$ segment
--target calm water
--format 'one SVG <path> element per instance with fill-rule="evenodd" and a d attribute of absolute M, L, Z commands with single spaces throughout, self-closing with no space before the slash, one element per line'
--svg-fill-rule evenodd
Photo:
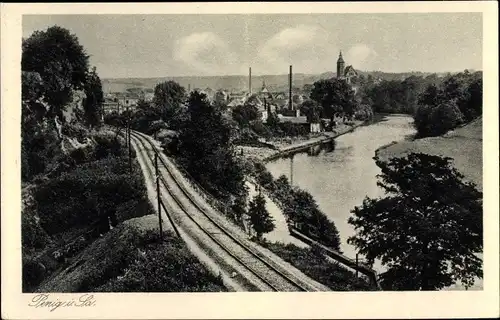
<path fill-rule="evenodd" d="M 383 121 L 372 125 L 358 128 L 353 132 L 337 138 L 334 150 L 323 150 L 319 147 L 304 153 L 293 155 L 293 184 L 311 193 L 320 207 L 336 225 L 339 231 L 342 243 L 341 248 L 346 255 L 355 258 L 355 248 L 347 244 L 347 237 L 354 235 L 354 228 L 346 222 L 355 206 L 361 205 L 363 200 L 366 196 L 373 197 L 384 196 L 383 191 L 376 184 L 376 176 L 380 171 L 373 159 L 376 149 L 393 141 L 403 140 L 406 136 L 415 133 L 412 123 L 412 118 L 405 116 L 390 116 Z M 284 174 L 290 178 L 290 159 L 279 159 L 267 164 L 268 170 L 276 177 Z"/>

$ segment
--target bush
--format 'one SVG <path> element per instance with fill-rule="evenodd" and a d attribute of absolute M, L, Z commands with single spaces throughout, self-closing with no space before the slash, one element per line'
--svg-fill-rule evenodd
<path fill-rule="evenodd" d="M 463 116 L 461 112 L 455 103 L 447 102 L 449 103 L 443 103 L 438 106 L 432 110 L 431 117 L 433 125 L 432 128 L 432 135 L 440 135 L 445 133 L 455 128 L 463 122 Z"/>
<path fill-rule="evenodd" d="M 29 259 L 23 259 L 22 272 L 22 288 L 23 292 L 31 292 L 33 288 L 40 284 L 43 280 L 45 276 L 45 270 L 43 266 L 39 263 L 33 260 Z"/>
<path fill-rule="evenodd" d="M 337 263 L 331 262 L 325 258 L 321 249 L 314 246 L 311 248 L 300 248 L 292 244 L 272 243 L 263 243 L 263 245 L 286 261 L 290 263 L 305 274 L 315 280 L 327 286 L 334 291 L 349 291 L 360 290 L 364 291 L 375 290 L 368 282 L 360 278 L 358 280 L 352 272 Z"/>
<path fill-rule="evenodd" d="M 128 161 L 124 156 L 117 158 L 108 158 L 83 164 L 67 172 L 63 172 L 60 176 L 48 181 L 40 186 L 34 195 L 43 228 L 50 234 L 58 233 L 75 226 L 85 226 L 102 219 L 107 221 L 108 217 L 114 217 L 116 207 L 127 201 L 141 198 L 146 191 L 142 181 L 142 175 L 137 171 L 131 175 L 128 171 Z"/>
<path fill-rule="evenodd" d="M 62 126 L 61 133 L 66 136 L 76 138 L 80 143 L 84 143 L 85 139 L 88 135 L 88 130 L 81 125 L 76 123 L 71 123 L 73 124 L 65 124 Z"/>
<path fill-rule="evenodd" d="M 21 213 L 22 219 L 22 244 L 23 250 L 29 251 L 33 249 L 42 249 L 50 242 L 50 238 L 43 228 L 38 224 L 35 218 L 34 213 L 26 209 Z"/>
<path fill-rule="evenodd" d="M 99 266 L 103 271 L 97 274 L 102 278 L 86 282 L 82 289 L 106 292 L 189 292 L 226 291 L 220 279 L 209 272 L 189 251 L 181 239 L 176 238 L 171 234 L 166 232 L 164 242 L 159 242 L 158 234 L 149 232 L 141 235 L 134 231 L 120 246 L 121 250 L 117 260 L 125 260 L 125 264 L 117 265 L 112 261 L 106 266 Z M 139 248 L 143 253 L 137 253 Z M 124 248 L 134 248 L 129 250 Z"/>
<path fill-rule="evenodd" d="M 96 160 L 108 157 L 109 156 L 114 156 L 125 155 L 125 149 L 120 143 L 120 142 L 116 136 L 108 134 L 110 135 L 98 135 L 94 136 L 94 141 L 95 139 L 96 144 L 94 152 Z"/>
<path fill-rule="evenodd" d="M 420 96 L 419 101 L 419 105 L 414 115 L 414 122 L 417 132 L 417 137 L 436 136 L 441 135 L 455 128 L 463 123 L 467 123 L 473 120 L 477 117 L 482 114 L 482 74 L 479 72 L 473 74 L 466 72 L 446 77 L 439 87 L 431 84 Z"/>
<path fill-rule="evenodd" d="M 259 162 L 255 162 L 254 164 L 255 170 L 255 176 L 258 184 L 263 187 L 272 192 L 275 188 L 274 179 L 272 175 L 266 168 L 263 164 Z"/>

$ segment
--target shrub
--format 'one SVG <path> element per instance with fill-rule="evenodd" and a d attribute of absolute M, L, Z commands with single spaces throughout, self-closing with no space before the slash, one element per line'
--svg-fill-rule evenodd
<path fill-rule="evenodd" d="M 81 289 L 109 292 L 188 292 L 225 291 L 221 279 L 209 273 L 207 269 L 191 254 L 183 242 L 168 232 L 164 235 L 164 241 L 160 243 L 158 233 L 152 232 L 140 234 L 135 231 L 120 244 L 119 254 L 115 256 L 116 260 L 125 260 L 124 264 L 118 265 L 111 261 L 104 266 L 100 266 L 101 272 L 96 274 L 101 278 L 87 281 Z M 138 253 L 139 248 L 143 253 Z M 125 248 L 134 248 L 129 250 Z"/>
<path fill-rule="evenodd" d="M 266 168 L 263 164 L 259 162 L 255 162 L 254 165 L 255 169 L 255 173 L 256 179 L 258 184 L 267 189 L 272 192 L 275 188 L 274 179 L 272 175 Z"/>
<path fill-rule="evenodd" d="M 22 225 L 21 223 L 22 231 L 22 244 L 23 250 L 39 249 L 43 248 L 50 242 L 50 238 L 45 231 L 37 222 L 33 214 L 30 210 L 25 209 L 22 213 Z"/>
<path fill-rule="evenodd" d="M 115 156 L 124 155 L 125 151 L 117 137 L 113 135 L 95 135 L 94 138 L 96 145 L 94 152 L 95 156 L 95 159 L 101 159 L 110 156 Z"/>
<path fill-rule="evenodd" d="M 64 172 L 59 176 L 42 184 L 34 194 L 42 226 L 50 234 L 59 233 L 70 227 L 87 225 L 99 219 L 107 219 L 115 214 L 116 207 L 125 202 L 134 199 L 140 199 L 145 193 L 145 188 L 142 182 L 142 175 L 136 171 L 132 176 L 128 171 L 128 160 L 124 157 L 119 158 L 107 158 L 97 161 L 85 163 L 67 172 Z"/>
<path fill-rule="evenodd" d="M 333 291 L 374 290 L 373 286 L 363 279 L 357 279 L 353 273 L 339 264 L 326 259 L 321 249 L 314 246 L 311 248 L 300 248 L 292 244 L 272 243 L 264 243 L 262 244 L 286 261 L 290 263 L 300 270 L 306 275 L 327 286 Z"/>
<path fill-rule="evenodd" d="M 451 102 L 441 104 L 432 110 L 431 117 L 433 125 L 432 128 L 432 135 L 440 135 L 445 133 L 448 131 L 453 129 L 459 125 L 463 122 L 463 116 L 456 104 Z"/>
<path fill-rule="evenodd" d="M 45 276 L 45 270 L 43 266 L 39 263 L 33 260 L 29 259 L 23 259 L 22 272 L 22 288 L 23 292 L 30 292 L 35 287 L 40 284 L 43 280 Z"/>

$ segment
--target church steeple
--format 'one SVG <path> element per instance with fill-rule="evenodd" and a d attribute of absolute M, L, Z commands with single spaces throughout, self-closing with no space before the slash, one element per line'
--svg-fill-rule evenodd
<path fill-rule="evenodd" d="M 339 56 L 337 62 L 337 78 L 340 78 L 344 76 L 345 67 L 345 63 L 342 56 L 342 52 L 340 50 Z"/>

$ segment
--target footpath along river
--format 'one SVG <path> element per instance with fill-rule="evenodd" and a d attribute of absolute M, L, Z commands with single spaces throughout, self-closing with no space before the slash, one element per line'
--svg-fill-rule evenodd
<path fill-rule="evenodd" d="M 338 229 L 342 243 L 341 248 L 345 255 L 355 258 L 355 248 L 347 243 L 347 239 L 354 234 L 354 229 L 347 221 L 353 207 L 361 205 L 365 196 L 374 197 L 383 196 L 383 190 L 376 185 L 376 175 L 381 172 L 373 159 L 376 149 L 393 141 L 399 141 L 415 133 L 412 123 L 413 119 L 408 116 L 387 116 L 381 121 L 371 125 L 360 127 L 350 133 L 338 137 L 333 151 L 321 150 L 319 146 L 312 152 L 297 153 L 293 157 L 293 184 L 311 193 L 316 200 L 320 208 L 335 224 Z M 286 157 L 269 162 L 266 166 L 275 178 L 284 174 L 290 179 L 291 160 Z M 374 267 L 380 271 L 380 267 L 376 263 Z"/>

